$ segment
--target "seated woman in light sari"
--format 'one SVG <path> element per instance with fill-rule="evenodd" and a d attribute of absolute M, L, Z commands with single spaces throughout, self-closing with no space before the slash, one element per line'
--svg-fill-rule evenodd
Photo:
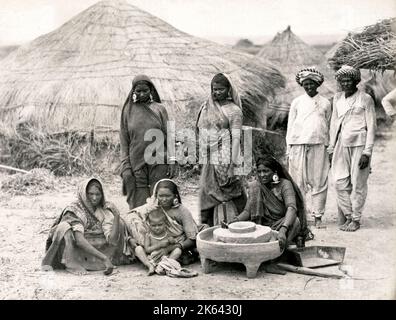
<path fill-rule="evenodd" d="M 198 253 L 196 249 L 196 237 L 199 231 L 203 230 L 207 225 L 202 225 L 198 226 L 194 220 L 190 211 L 187 207 L 183 205 L 177 185 L 171 179 L 162 179 L 155 184 L 153 192 L 153 196 L 149 198 L 146 205 L 136 208 L 129 212 L 128 219 L 128 228 L 139 246 L 136 249 L 136 254 L 143 263 L 148 269 L 151 275 L 153 269 L 152 260 L 159 261 L 162 256 L 166 256 L 176 248 L 182 249 L 182 255 L 178 260 L 184 265 L 188 264 L 198 259 Z M 156 250 L 155 255 L 148 259 L 144 249 L 145 239 L 149 229 L 146 223 L 148 214 L 156 209 L 161 209 L 165 216 L 166 220 L 167 235 L 174 238 L 175 242 L 163 248 Z"/>
<path fill-rule="evenodd" d="M 279 231 L 278 238 L 281 249 L 283 249 L 300 234 L 306 240 L 309 231 L 307 225 L 304 207 L 302 197 L 298 188 L 294 183 L 289 174 L 276 159 L 270 156 L 260 157 L 256 162 L 257 170 L 257 180 L 249 183 L 249 188 L 247 204 L 243 212 L 235 218 L 233 222 L 249 220 L 259 224 L 271 227 L 271 229 Z"/>
<path fill-rule="evenodd" d="M 133 251 L 135 243 L 129 233 L 123 220 L 114 204 L 105 200 L 102 184 L 98 179 L 91 178 L 83 182 L 78 190 L 77 200 L 65 208 L 52 227 L 46 245 L 46 253 L 42 263 L 43 270 L 63 269 L 76 274 L 86 274 L 86 270 L 93 271 L 104 270 L 105 275 L 111 274 L 115 265 L 130 264 L 135 258 Z"/>
<path fill-rule="evenodd" d="M 207 163 L 203 165 L 200 183 L 200 200 L 201 222 L 210 225 L 219 224 L 221 219 L 218 218 L 220 204 L 226 205 L 227 219 L 232 218 L 243 210 L 246 202 L 246 198 L 240 176 L 236 175 L 235 169 L 237 164 L 240 151 L 240 144 L 242 124 L 242 104 L 236 87 L 232 82 L 229 76 L 219 72 L 212 80 L 211 85 L 211 95 L 207 101 L 201 106 L 196 123 L 197 132 L 199 136 L 200 148 L 203 159 L 207 158 Z M 205 146 L 209 140 L 209 146 Z"/>

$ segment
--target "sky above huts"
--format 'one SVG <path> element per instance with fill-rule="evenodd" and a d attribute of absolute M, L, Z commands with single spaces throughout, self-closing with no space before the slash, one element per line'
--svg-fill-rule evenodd
<path fill-rule="evenodd" d="M 396 16 L 396 0 L 390 0 L 217 0 L 127 0 L 130 4 L 135 5 L 164 20 L 179 29 L 193 35 L 225 43 L 233 43 L 240 38 L 249 38 L 258 43 L 267 41 L 280 31 L 291 25 L 294 32 L 303 38 L 307 43 L 327 43 L 339 40 L 349 31 L 354 31 L 363 26 L 375 23 L 381 19 Z M 96 0 L 0 0 L 0 45 L 20 44 L 29 41 L 58 27 L 83 10 L 96 3 Z"/>

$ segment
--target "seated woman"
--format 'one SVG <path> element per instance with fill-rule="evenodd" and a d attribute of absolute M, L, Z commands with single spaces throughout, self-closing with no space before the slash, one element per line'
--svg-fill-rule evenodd
<path fill-rule="evenodd" d="M 177 185 L 171 179 L 162 179 L 155 184 L 153 191 L 153 197 L 148 199 L 148 203 L 131 211 L 129 215 L 128 226 L 132 235 L 137 242 L 138 246 L 135 251 L 139 258 L 148 269 L 150 274 L 153 266 L 147 257 L 144 249 L 146 233 L 150 232 L 146 223 L 148 214 L 152 211 L 159 209 L 164 213 L 168 236 L 175 238 L 175 243 L 155 251 L 155 256 L 149 257 L 157 261 L 163 256 L 169 255 L 174 249 L 179 248 L 183 251 L 179 260 L 182 265 L 189 264 L 198 258 L 198 253 L 196 249 L 196 237 L 199 231 L 203 230 L 207 225 L 202 225 L 198 226 L 194 220 L 191 213 L 187 207 L 182 204 Z"/>
<path fill-rule="evenodd" d="M 260 157 L 256 162 L 258 179 L 249 183 L 249 188 L 247 204 L 243 212 L 234 219 L 233 222 L 250 220 L 258 224 L 268 226 L 275 230 L 279 231 L 278 238 L 280 246 L 282 250 L 300 234 L 305 238 L 308 233 L 306 218 L 302 198 L 300 192 L 288 173 L 279 162 L 270 156 Z"/>
<path fill-rule="evenodd" d="M 43 269 L 47 270 L 58 269 L 65 269 L 70 272 L 81 275 L 91 271 L 104 270 L 105 275 L 111 274 L 115 265 L 128 264 L 135 259 L 133 251 L 135 243 L 129 234 L 125 224 L 114 204 L 105 200 L 102 184 L 98 179 L 91 178 L 81 184 L 77 194 L 77 200 L 65 208 L 52 227 L 46 245 L 46 253 L 42 263 Z"/>

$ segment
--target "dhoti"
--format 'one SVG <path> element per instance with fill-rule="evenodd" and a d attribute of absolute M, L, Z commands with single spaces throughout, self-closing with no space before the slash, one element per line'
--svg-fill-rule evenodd
<path fill-rule="evenodd" d="M 304 144 L 300 145 L 291 145 L 289 156 L 289 172 L 294 181 L 300 189 L 303 196 L 307 212 L 311 214 L 315 217 L 322 217 L 324 213 L 325 209 L 328 185 L 328 174 L 330 167 L 326 147 L 322 144 Z"/>
<path fill-rule="evenodd" d="M 364 169 L 359 169 L 359 162 L 364 150 L 364 146 L 348 147 L 343 147 L 341 139 L 339 139 L 336 144 L 334 151 L 332 163 L 333 177 L 334 175 L 337 198 L 337 203 L 340 211 L 342 212 L 346 219 L 351 219 L 355 221 L 360 221 L 364 205 L 366 200 L 368 187 L 367 183 L 370 171 L 370 164 Z"/>

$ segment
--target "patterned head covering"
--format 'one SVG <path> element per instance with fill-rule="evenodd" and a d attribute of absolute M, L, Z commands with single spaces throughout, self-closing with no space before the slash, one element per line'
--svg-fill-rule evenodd
<path fill-rule="evenodd" d="M 346 77 L 351 78 L 357 82 L 358 84 L 361 80 L 361 75 L 360 70 L 353 67 L 346 65 L 344 65 L 336 72 L 335 77 L 337 81 L 340 81 L 341 78 Z"/>
<path fill-rule="evenodd" d="M 296 76 L 296 81 L 301 87 L 303 82 L 303 81 L 309 79 L 317 83 L 318 83 L 319 87 L 324 81 L 324 77 L 322 73 L 318 71 L 315 67 L 308 67 L 310 68 L 305 68 L 298 72 Z"/>

